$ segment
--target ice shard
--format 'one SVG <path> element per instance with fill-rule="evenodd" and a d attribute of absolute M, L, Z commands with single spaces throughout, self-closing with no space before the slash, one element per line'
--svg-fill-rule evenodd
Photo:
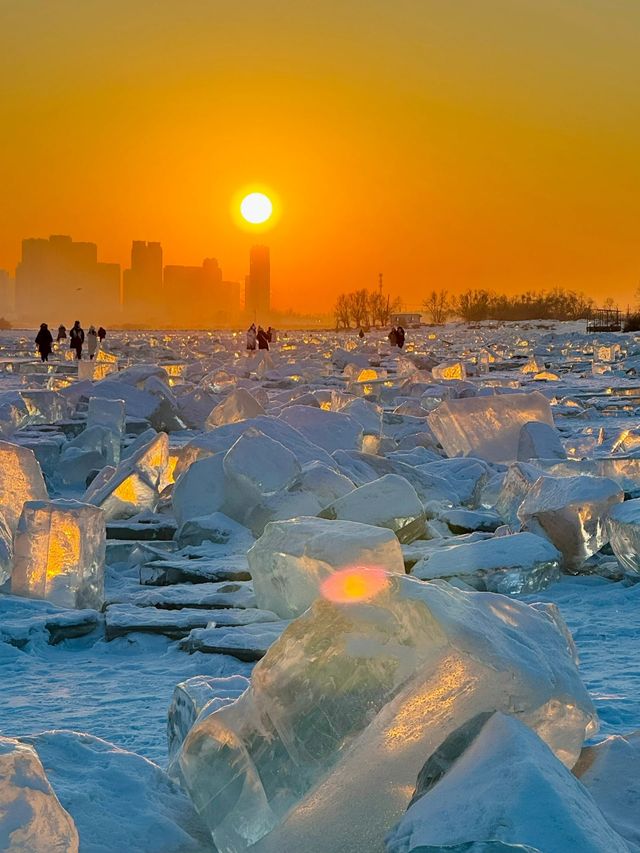
<path fill-rule="evenodd" d="M 608 528 L 610 545 L 616 557 L 630 577 L 640 577 L 640 499 L 634 499 L 614 506 L 609 512 L 607 524 Z"/>
<path fill-rule="evenodd" d="M 210 429 L 227 424 L 239 422 L 265 414 L 264 408 L 249 391 L 243 388 L 236 388 L 226 398 L 213 409 L 206 421 L 206 427 Z"/>
<path fill-rule="evenodd" d="M 419 770 L 449 734 L 478 713 L 497 710 L 512 714 L 536 731 L 561 761 L 571 768 L 578 757 L 585 735 L 595 731 L 595 712 L 561 632 L 546 615 L 525 604 L 490 593 L 464 593 L 443 582 L 426 583 L 376 570 L 347 570 L 327 577 L 321 595 L 304 615 L 292 622 L 253 670 L 250 688 L 237 700 L 193 725 L 174 764 L 220 851 L 262 853 L 301 850 L 311 853 L 382 850 L 384 837 L 400 818 L 409 803 Z"/>
<path fill-rule="evenodd" d="M 529 422 L 541 422 L 553 427 L 553 419 L 548 400 L 538 392 L 531 392 L 455 399 L 443 401 L 428 417 L 429 425 L 448 456 L 475 456 L 490 462 L 512 462 L 517 460 L 521 428 Z"/>
<path fill-rule="evenodd" d="M 525 529 L 548 538 L 563 555 L 565 569 L 571 573 L 578 573 L 587 559 L 601 549 L 608 541 L 607 517 L 610 510 L 623 500 L 623 490 L 611 479 L 585 476 L 560 478 L 541 476 L 530 489 L 518 510 L 517 515 Z"/>
<path fill-rule="evenodd" d="M 106 539 L 104 514 L 99 508 L 72 500 L 30 501 L 25 504 L 15 537 L 14 552 L 14 564 L 11 579 L 11 591 L 15 595 L 48 600 L 57 605 L 81 609 L 86 608 L 100 609 L 104 601 L 104 570 Z"/>

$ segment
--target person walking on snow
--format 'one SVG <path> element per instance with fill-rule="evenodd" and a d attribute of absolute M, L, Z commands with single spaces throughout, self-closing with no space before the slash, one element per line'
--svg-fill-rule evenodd
<path fill-rule="evenodd" d="M 261 326 L 258 329 L 257 336 L 258 348 L 261 350 L 269 350 L 269 341 L 267 333 Z"/>
<path fill-rule="evenodd" d="M 246 347 L 248 351 L 255 351 L 256 347 L 257 334 L 255 324 L 251 324 L 251 325 L 247 331 L 246 340 Z"/>
<path fill-rule="evenodd" d="M 76 320 L 70 332 L 70 348 L 75 350 L 76 355 L 76 359 L 80 360 L 82 356 L 82 348 L 85 338 L 84 330 L 82 328 L 79 320 Z"/>
<path fill-rule="evenodd" d="M 53 337 L 46 323 L 42 323 L 35 340 L 42 362 L 47 362 L 53 346 Z"/>
<path fill-rule="evenodd" d="M 93 360 L 98 346 L 98 336 L 95 328 L 92 324 L 88 329 L 87 337 L 88 351 L 90 360 Z"/>
<path fill-rule="evenodd" d="M 104 327 L 100 326 L 97 332 L 100 343 L 102 343 L 106 336 L 106 330 Z"/>

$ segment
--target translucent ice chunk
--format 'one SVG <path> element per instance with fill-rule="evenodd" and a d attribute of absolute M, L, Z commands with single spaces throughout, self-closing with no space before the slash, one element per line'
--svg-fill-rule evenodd
<path fill-rule="evenodd" d="M 565 570 L 576 574 L 587 559 L 601 549 L 608 541 L 607 517 L 610 510 L 623 500 L 623 491 L 615 482 L 606 478 L 584 476 L 559 478 L 543 476 L 538 479 L 528 492 L 519 509 L 517 514 L 524 528 L 547 538 L 563 553 Z"/>
<path fill-rule="evenodd" d="M 79 840 L 74 821 L 61 804 L 51 786 L 41 762 L 33 747 L 10 738 L 0 736 L 0 844 L 6 853 L 78 853 Z"/>
<path fill-rule="evenodd" d="M 404 478 L 395 474 L 389 474 L 362 486 L 339 498 L 324 509 L 319 515 L 324 518 L 354 521 L 390 529 L 394 531 L 401 542 L 408 542 L 424 536 L 426 518 L 424 508 L 413 486 Z"/>
<path fill-rule="evenodd" d="M 40 467 L 33 452 L 29 449 L 9 442 L 0 441 L 0 501 L 6 522 L 11 532 L 15 533 L 22 510 L 25 501 L 40 500 L 47 500 L 48 494 Z"/>
<path fill-rule="evenodd" d="M 539 737 L 519 720 L 501 713 L 478 715 L 447 738 L 422 768 L 413 802 L 387 841 L 386 853 L 409 853 L 413 851 L 480 850 L 567 851 L 623 853 L 629 849 L 624 841 L 606 821 L 588 792 L 557 759 Z"/>
<path fill-rule="evenodd" d="M 238 422 L 265 414 L 264 408 L 245 388 L 236 388 L 226 398 L 213 409 L 206 421 L 206 428 L 214 428 L 226 424 Z"/>
<path fill-rule="evenodd" d="M 106 427 L 119 437 L 123 434 L 125 425 L 125 401 L 120 399 L 114 400 L 104 398 L 90 397 L 89 402 L 87 423 L 88 427 L 96 425 Z"/>
<path fill-rule="evenodd" d="M 538 392 L 467 398 L 443 401 L 428 417 L 429 424 L 448 456 L 476 456 L 491 462 L 511 462 L 517 460 L 521 426 L 531 421 L 538 421 L 553 426 L 553 419 L 548 400 Z"/>
<path fill-rule="evenodd" d="M 247 554 L 259 608 L 272 610 L 283 618 L 292 618 L 303 612 L 317 596 L 322 582 L 331 574 L 346 567 L 367 566 L 401 573 L 405 571 L 400 542 L 391 530 L 350 521 L 331 521 L 323 519 L 302 517 L 297 519 L 268 523 L 263 534 Z"/>
<path fill-rule="evenodd" d="M 640 499 L 635 499 L 613 506 L 609 512 L 607 523 L 610 543 L 616 557 L 629 575 L 640 578 Z"/>
<path fill-rule="evenodd" d="M 460 361 L 447 361 L 433 367 L 432 370 L 432 375 L 435 380 L 466 380 L 466 371 L 464 363 Z"/>
<path fill-rule="evenodd" d="M 334 574 L 323 583 L 322 597 L 288 627 L 253 670 L 250 688 L 235 702 L 200 720 L 189 732 L 175 763 L 195 804 L 209 826 L 218 849 L 233 853 L 250 849 L 256 853 L 302 850 L 311 853 L 383 850 L 383 838 L 407 808 L 420 768 L 449 734 L 475 714 L 496 709 L 510 713 L 535 730 L 567 767 L 574 765 L 585 736 L 595 730 L 595 712 L 560 631 L 546 615 L 525 604 L 488 593 L 464 593 L 443 582 L 426 583 L 380 571 L 354 570 Z"/>
<path fill-rule="evenodd" d="M 44 599 L 61 606 L 100 609 L 104 601 L 104 570 L 106 535 L 104 514 L 96 507 L 70 500 L 30 501 L 25 504 L 15 538 L 14 566 L 11 581 L 12 594 Z"/>
<path fill-rule="evenodd" d="M 519 507 L 528 492 L 542 474 L 540 469 L 528 463 L 519 462 L 510 465 L 502 483 L 501 489 L 496 502 L 495 508 L 505 522 L 513 526 L 520 525 L 517 513 Z"/>
<path fill-rule="evenodd" d="M 330 453 L 338 449 L 355 450 L 362 450 L 363 427 L 356 419 L 340 412 L 332 412 L 309 406 L 293 405 L 284 409 L 280 415 L 280 419 L 303 434 L 307 439 Z"/>
<path fill-rule="evenodd" d="M 523 425 L 520 431 L 517 453 L 517 458 L 525 462 L 532 459 L 566 459 L 566 453 L 561 442 L 558 430 L 546 423 L 533 421 Z"/>

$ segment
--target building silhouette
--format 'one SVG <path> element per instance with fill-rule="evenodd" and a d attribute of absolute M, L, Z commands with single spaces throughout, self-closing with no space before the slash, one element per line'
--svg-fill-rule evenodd
<path fill-rule="evenodd" d="M 14 316 L 15 306 L 15 283 L 13 278 L 7 270 L 0 269 L 0 316 L 6 318 Z"/>
<path fill-rule="evenodd" d="M 206 258 L 201 266 L 168 265 L 164 267 L 164 293 L 168 308 L 167 317 L 172 327 L 193 328 L 205 328 L 232 323 L 238 319 L 239 311 L 239 287 L 237 283 L 223 282 L 221 269 L 216 258 Z"/>
<path fill-rule="evenodd" d="M 250 249 L 250 269 L 249 274 L 245 280 L 245 312 L 248 319 L 262 323 L 266 322 L 270 312 L 270 254 L 269 247 L 257 244 Z"/>
<path fill-rule="evenodd" d="M 132 243 L 130 268 L 123 272 L 123 303 L 125 322 L 152 324 L 159 322 L 165 315 L 163 284 L 163 254 L 160 242 L 134 240 Z"/>
<path fill-rule="evenodd" d="M 29 323 L 48 322 L 54 326 L 62 322 L 66 325 L 81 317 L 83 322 L 113 323 L 120 315 L 120 265 L 97 262 L 97 245 L 89 242 L 75 242 L 67 235 L 53 235 L 48 238 L 30 238 L 22 241 L 22 255 L 16 270 L 15 299 L 18 319 Z"/>

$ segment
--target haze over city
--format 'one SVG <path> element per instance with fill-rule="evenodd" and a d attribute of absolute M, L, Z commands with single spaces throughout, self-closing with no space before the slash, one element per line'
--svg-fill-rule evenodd
<path fill-rule="evenodd" d="M 251 245 L 267 242 L 271 251 L 272 304 L 282 310 L 329 313 L 338 293 L 357 287 L 375 287 L 381 269 L 388 289 L 408 306 L 419 305 L 430 288 L 485 287 L 505 292 L 562 286 L 629 303 L 640 280 L 640 163 L 640 121 L 635 105 L 640 77 L 636 37 L 640 7 L 630 0 L 603 3 L 539 0 L 467 2 L 325 2 L 320 9 L 283 1 L 224 4 L 192 0 L 170 3 L 65 0 L 62 4 L 3 3 L 0 9 L 0 74 L 12 83 L 0 90 L 0 110 L 4 127 L 0 173 L 4 202 L 0 210 L 0 267 L 14 274 L 24 238 L 60 234 L 99 244 L 99 260 L 128 267 L 132 240 L 161 242 L 166 265 L 201 265 L 204 258 L 217 258 L 227 281 L 244 282 Z M 239 193 L 257 188 L 271 192 L 277 217 L 265 235 L 240 227 L 234 209 Z"/>

